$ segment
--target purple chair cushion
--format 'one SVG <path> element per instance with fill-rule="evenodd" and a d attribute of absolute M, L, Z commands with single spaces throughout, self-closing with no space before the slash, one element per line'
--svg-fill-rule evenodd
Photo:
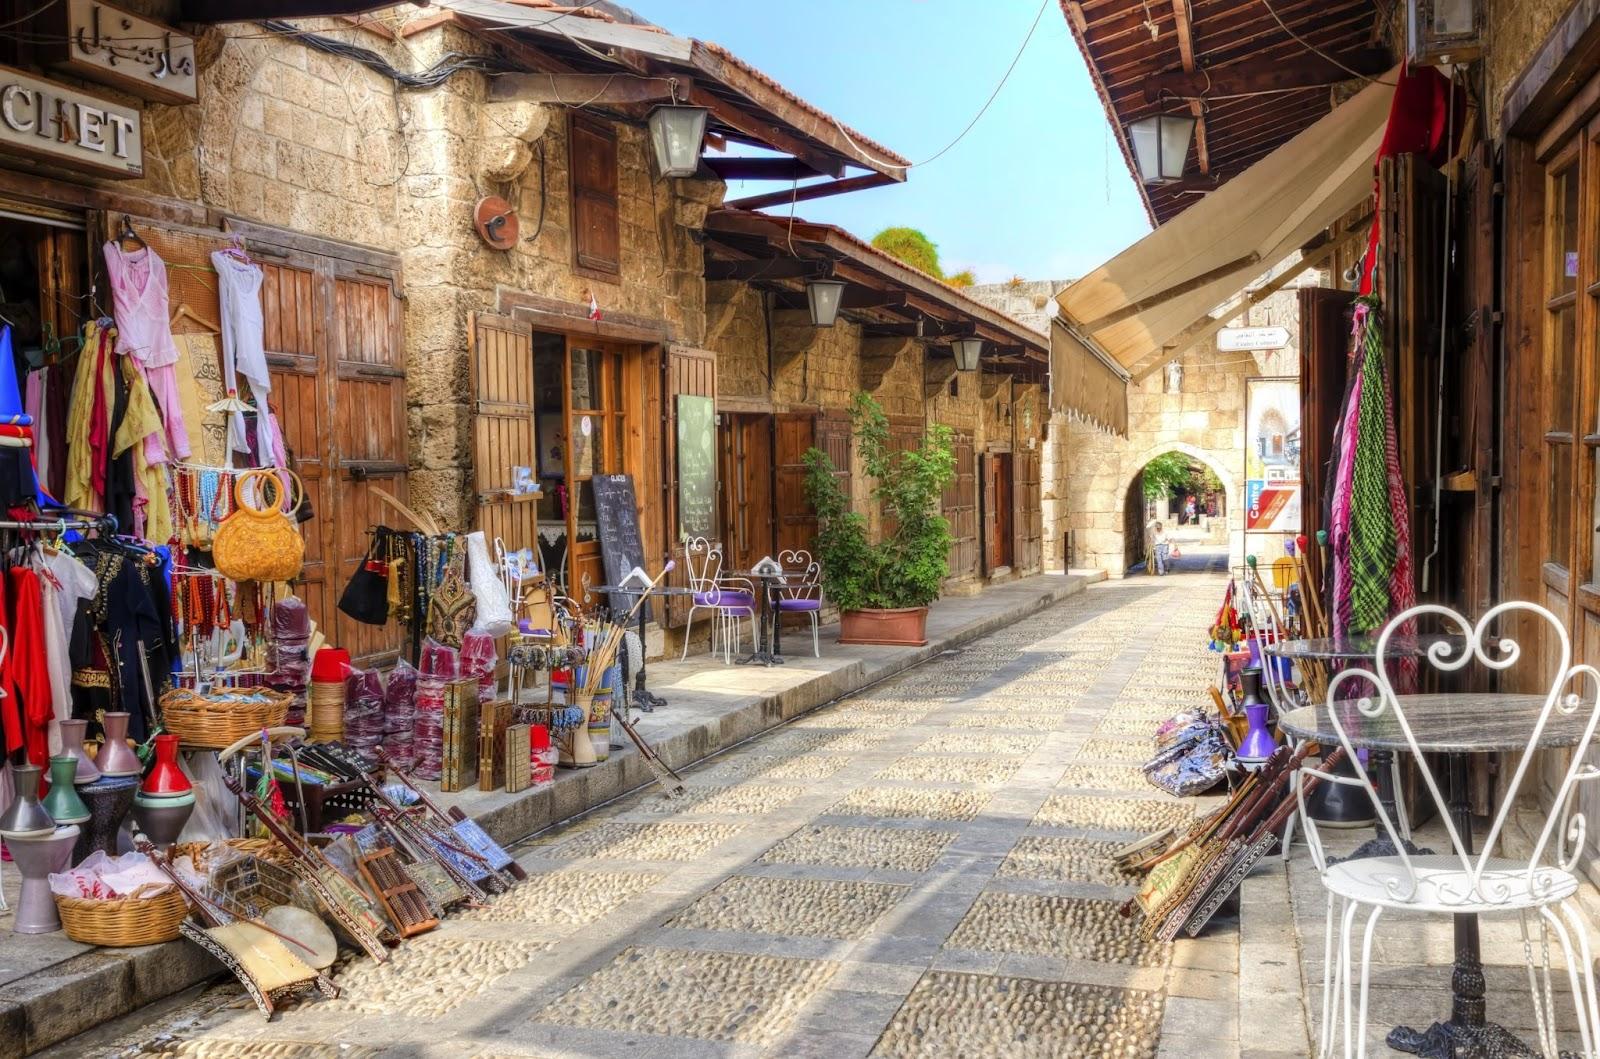
<path fill-rule="evenodd" d="M 821 606 L 821 599 L 797 598 L 783 598 L 778 601 L 778 610 L 783 611 L 800 612 L 819 611 Z"/>
<path fill-rule="evenodd" d="M 753 608 L 754 598 L 751 594 L 740 591 L 723 590 L 697 593 L 692 597 L 694 605 L 704 607 L 720 607 L 730 609 L 744 609 Z"/>

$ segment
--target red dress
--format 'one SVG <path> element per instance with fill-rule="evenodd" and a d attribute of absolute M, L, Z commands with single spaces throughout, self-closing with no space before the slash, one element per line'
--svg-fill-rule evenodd
<path fill-rule="evenodd" d="M 11 753 L 17 744 L 25 746 L 30 763 L 48 767 L 48 726 L 53 717 L 53 695 L 49 674 L 43 617 L 43 599 L 37 575 L 33 570 L 18 566 L 9 571 L 10 647 L 4 662 L 6 690 L 14 693 L 7 701 L 6 748 Z M 20 740 L 15 737 L 12 726 L 20 726 Z"/>

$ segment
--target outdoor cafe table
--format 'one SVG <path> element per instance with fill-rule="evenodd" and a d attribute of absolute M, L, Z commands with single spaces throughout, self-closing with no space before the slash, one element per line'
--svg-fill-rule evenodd
<path fill-rule="evenodd" d="M 1546 696 L 1469 692 L 1396 696 L 1420 751 L 1447 754 L 1450 813 L 1465 850 L 1472 852 L 1471 812 L 1467 786 L 1466 755 L 1524 750 L 1546 701 Z M 1484 1054 L 1518 1056 L 1539 1054 L 1501 1026 L 1486 1021 L 1485 982 L 1482 969 L 1478 918 L 1474 913 L 1454 916 L 1454 961 L 1451 1017 L 1422 1031 L 1402 1026 L 1392 1029 L 1386 1039 L 1392 1049 L 1417 1055 L 1451 1057 L 1460 1049 L 1484 1048 Z M 1376 717 L 1363 716 L 1354 699 L 1332 704 L 1353 748 L 1405 753 L 1410 749 L 1390 707 Z M 1328 704 L 1298 708 L 1279 717 L 1279 727 L 1286 735 L 1319 743 L 1325 748 L 1340 745 Z M 1580 743 L 1588 717 L 1587 710 L 1566 714 L 1553 710 L 1537 742 L 1540 748 L 1572 747 Z"/>
<path fill-rule="evenodd" d="M 1333 637 L 1274 641 L 1264 646 L 1266 655 L 1302 663 L 1363 663 L 1370 668 L 1376 656 L 1379 634 L 1370 633 Z M 1420 635 L 1392 635 L 1386 645 L 1385 656 L 1391 659 L 1420 658 L 1437 646 L 1446 647 L 1453 658 L 1465 649 L 1465 638 L 1456 634 L 1425 633 Z M 1371 770 L 1384 808 L 1392 820 L 1396 818 L 1396 797 L 1390 765 L 1391 751 L 1375 750 Z M 1392 844 L 1380 824 L 1376 837 L 1357 851 L 1355 856 L 1379 856 L 1393 853 Z M 1328 783 L 1319 789 L 1319 799 L 1333 799 L 1346 789 Z M 1338 810 L 1324 802 L 1327 811 L 1337 814 Z"/>
<path fill-rule="evenodd" d="M 787 584 L 789 573 L 785 571 L 773 572 L 759 572 L 755 570 L 729 571 L 730 576 L 760 581 L 759 630 L 752 654 L 737 661 L 740 665 L 759 664 L 766 666 L 785 664 L 778 638 L 778 628 L 781 623 L 781 617 L 773 603 L 773 594 Z M 771 625 L 770 637 L 768 633 L 769 620 Z"/>

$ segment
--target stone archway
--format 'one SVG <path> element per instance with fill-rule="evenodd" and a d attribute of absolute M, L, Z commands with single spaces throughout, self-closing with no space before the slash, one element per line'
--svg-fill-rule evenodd
<path fill-rule="evenodd" d="M 1226 537 L 1228 544 L 1230 566 L 1243 562 L 1242 501 L 1237 476 L 1220 464 L 1214 453 L 1185 442 L 1163 441 L 1152 445 L 1142 452 L 1125 460 L 1123 480 L 1115 509 L 1123 513 L 1124 531 L 1123 551 L 1125 557 L 1141 546 L 1131 535 L 1142 532 L 1143 521 L 1142 512 L 1135 529 L 1130 502 L 1136 493 L 1142 495 L 1141 473 L 1146 465 L 1157 457 L 1170 452 L 1180 454 L 1208 468 L 1222 484 L 1225 503 Z"/>

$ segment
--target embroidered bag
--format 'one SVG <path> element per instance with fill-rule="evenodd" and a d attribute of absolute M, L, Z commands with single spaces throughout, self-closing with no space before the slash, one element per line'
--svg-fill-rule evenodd
<path fill-rule="evenodd" d="M 213 556 L 216 568 L 223 576 L 235 581 L 279 582 L 293 580 L 301 571 L 304 553 L 304 541 L 293 521 L 284 511 L 284 485 L 278 474 L 288 474 L 303 495 L 304 487 L 297 475 L 288 470 L 256 469 L 239 475 L 234 485 L 235 509 L 218 527 L 213 542 Z M 253 479 L 259 482 L 260 507 L 251 503 L 245 484 Z"/>

